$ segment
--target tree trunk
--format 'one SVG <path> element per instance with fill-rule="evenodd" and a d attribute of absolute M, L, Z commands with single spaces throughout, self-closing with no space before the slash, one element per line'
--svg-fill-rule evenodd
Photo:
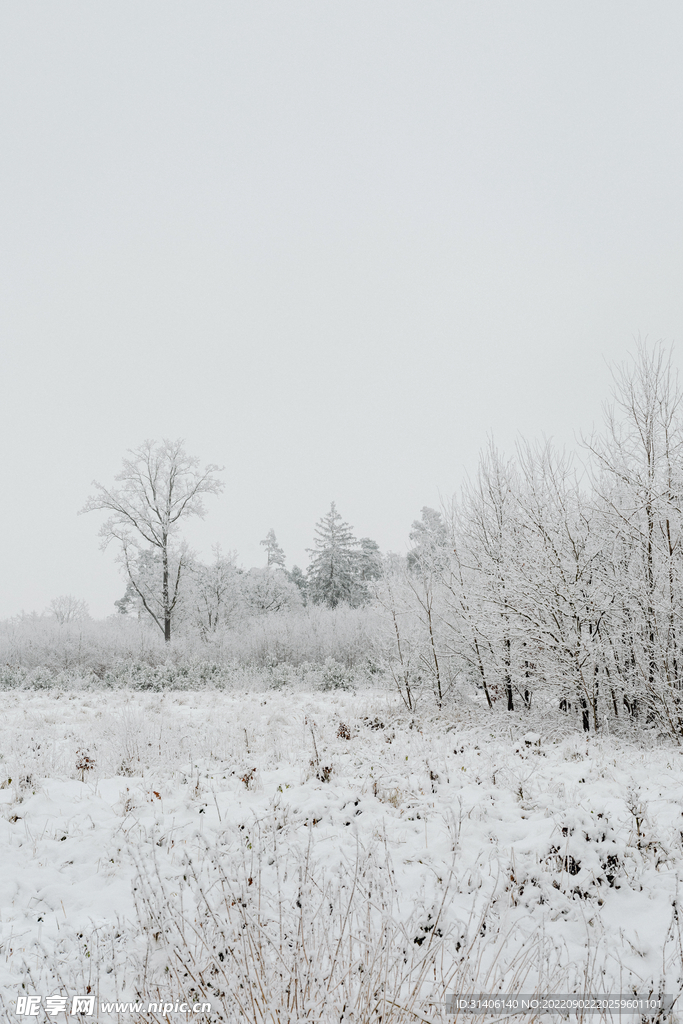
<path fill-rule="evenodd" d="M 431 650 L 431 652 L 435 668 L 437 707 L 442 708 L 443 698 L 440 670 L 437 654 L 433 630 L 431 607 L 431 595 L 426 603 Z"/>
<path fill-rule="evenodd" d="M 511 640 L 507 636 L 504 641 L 504 648 L 505 652 L 504 656 L 505 672 L 505 688 L 507 699 L 507 711 L 514 711 L 513 695 L 511 675 Z"/>
<path fill-rule="evenodd" d="M 654 522 L 651 497 L 648 493 L 646 504 L 647 528 L 646 561 L 646 577 L 648 604 L 647 609 L 647 630 L 649 645 L 649 683 L 651 691 L 654 685 L 656 674 L 655 645 L 655 616 L 654 603 L 655 589 L 653 559 L 653 544 Z"/>
<path fill-rule="evenodd" d="M 162 565 L 163 569 L 162 586 L 162 596 L 164 619 L 164 636 L 165 642 L 170 642 L 171 638 L 171 613 L 169 593 L 169 576 L 168 553 L 168 539 L 166 534 L 164 534 L 162 548 Z"/>
<path fill-rule="evenodd" d="M 487 683 L 484 667 L 481 656 L 478 642 L 475 635 L 474 640 L 474 644 L 478 665 L 483 686 L 489 708 L 492 709 L 493 706 Z"/>

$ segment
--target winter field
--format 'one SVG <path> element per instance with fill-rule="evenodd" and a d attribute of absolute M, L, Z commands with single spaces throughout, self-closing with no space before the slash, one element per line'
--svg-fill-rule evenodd
<path fill-rule="evenodd" d="M 5 1020 L 32 1019 L 16 1014 L 17 996 L 41 996 L 37 1019 L 97 1021 L 474 1021 L 481 1017 L 447 1012 L 450 995 L 534 993 L 673 994 L 683 989 L 683 951 L 677 907 L 683 834 L 683 763 L 669 741 L 645 729 L 631 737 L 582 733 L 551 707 L 493 715 L 473 697 L 445 709 L 408 712 L 389 687 L 307 689 L 271 681 L 248 689 L 154 692 L 96 688 L 4 689 L 1 755 L 0 990 Z M 68 1016 L 75 995 L 95 997 L 94 1013 Z M 181 1004 L 211 1003 L 211 1012 L 183 1012 Z M 484 1019 L 536 1020 L 502 1010 Z M 102 1006 L 115 1001 L 140 1001 L 139 1010 Z"/>

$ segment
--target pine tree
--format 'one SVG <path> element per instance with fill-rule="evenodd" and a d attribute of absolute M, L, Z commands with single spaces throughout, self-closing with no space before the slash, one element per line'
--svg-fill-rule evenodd
<path fill-rule="evenodd" d="M 312 558 L 308 569 L 309 593 L 314 603 L 323 603 L 333 608 L 343 601 L 353 606 L 363 602 L 364 591 L 360 585 L 360 560 L 357 541 L 350 526 L 344 522 L 333 501 L 328 512 L 315 526 L 314 549 L 307 549 Z"/>
<path fill-rule="evenodd" d="M 267 556 L 267 568 L 278 567 L 285 569 L 285 556 L 283 550 L 278 544 L 274 530 L 271 527 L 265 539 L 259 543 L 266 548 Z"/>
<path fill-rule="evenodd" d="M 288 574 L 290 580 L 298 589 L 304 605 L 307 605 L 308 595 L 308 581 L 305 574 L 298 565 L 294 565 L 292 569 Z"/>
<path fill-rule="evenodd" d="M 359 567 L 359 578 L 364 583 L 378 580 L 382 574 L 382 557 L 377 542 L 367 537 L 360 538 Z"/>
<path fill-rule="evenodd" d="M 440 567 L 448 562 L 448 540 L 447 529 L 441 513 L 425 505 L 421 511 L 421 519 L 413 522 L 409 536 L 414 546 L 409 552 L 407 558 L 408 568 L 412 571 L 425 564 Z"/>

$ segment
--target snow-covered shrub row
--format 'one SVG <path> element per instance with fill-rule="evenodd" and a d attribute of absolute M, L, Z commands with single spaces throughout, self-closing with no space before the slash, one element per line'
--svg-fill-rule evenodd
<path fill-rule="evenodd" d="M 368 690 L 306 693 L 286 685 L 263 692 L 5 691 L 0 732 L 0 825 L 4 849 L 0 888 L 0 990 L 6 1008 L 18 992 L 91 991 L 101 998 L 175 1001 L 195 993 L 213 1003 L 211 1021 L 295 1021 L 316 1005 L 319 1022 L 364 1021 L 445 1020 L 445 993 L 544 991 L 678 993 L 683 985 L 678 900 L 683 842 L 683 765 L 668 744 L 562 733 L 562 714 L 493 716 L 476 707 L 408 713 L 395 695 Z M 140 1023 L 163 1019 L 153 1013 L 138 1016 Z"/>
<path fill-rule="evenodd" d="M 190 662 L 151 664 L 137 660 L 116 662 L 100 674 L 80 669 L 68 671 L 40 667 L 29 669 L 22 667 L 0 667 L 0 691 L 14 689 L 75 691 L 113 689 L 126 689 L 148 691 L 190 691 L 207 689 L 260 691 L 285 687 L 312 690 L 352 689 L 372 683 L 376 675 L 372 662 L 352 669 L 328 657 L 322 665 L 305 662 L 297 666 L 285 664 L 264 668 L 212 662 Z"/>
<path fill-rule="evenodd" d="M 104 676 L 118 661 L 153 665 L 212 663 L 222 667 L 235 665 L 266 668 L 282 665 L 298 667 L 307 663 L 321 665 L 331 659 L 350 669 L 366 664 L 371 654 L 372 640 L 376 626 L 376 614 L 368 608 L 309 606 L 304 609 L 259 615 L 240 623 L 239 628 L 217 631 L 208 637 L 189 631 L 166 644 L 158 628 L 152 622 L 116 615 L 99 622 L 88 620 L 61 624 L 52 617 L 28 616 L 0 623 L 0 664 L 11 668 L 42 669 Z"/>

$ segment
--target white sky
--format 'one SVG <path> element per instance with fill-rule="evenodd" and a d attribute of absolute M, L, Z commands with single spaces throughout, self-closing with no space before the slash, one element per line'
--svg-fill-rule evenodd
<path fill-rule="evenodd" d="M 84 598 L 95 616 L 109 614 L 124 588 L 112 555 L 99 552 L 97 514 L 76 517 L 96 478 L 111 484 L 126 449 L 148 438 L 185 437 L 189 452 L 226 466 L 226 491 L 185 535 L 207 557 L 214 541 L 239 552 L 244 566 L 264 562 L 259 542 L 273 526 L 291 564 L 304 564 L 315 521 L 335 502 L 346 520 L 385 549 L 404 550 L 411 521 L 458 487 L 490 432 L 504 449 L 519 435 L 551 435 L 564 444 L 598 418 L 610 377 L 604 361 L 622 360 L 637 334 L 674 341 L 683 335 L 683 6 L 679 0 L 557 3 L 498 0 L 294 2 L 23 0 L 0 6 L 0 220 L 1 444 L 0 617 L 44 607 L 60 593 Z"/>

